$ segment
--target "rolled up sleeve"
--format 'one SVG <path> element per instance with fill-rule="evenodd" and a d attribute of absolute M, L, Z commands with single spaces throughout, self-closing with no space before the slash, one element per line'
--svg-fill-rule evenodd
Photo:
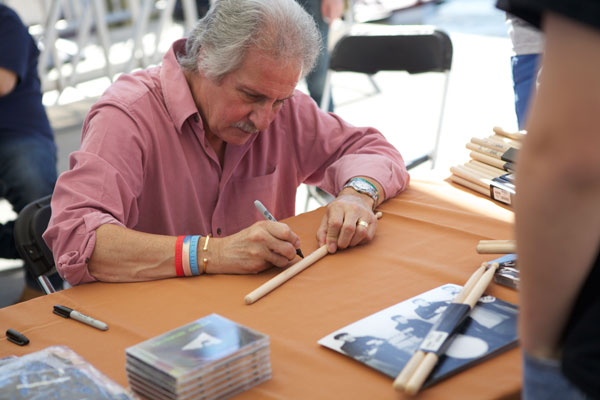
<path fill-rule="evenodd" d="M 347 181 L 351 178 L 357 176 L 366 176 L 379 182 L 385 191 L 386 198 L 394 197 L 408 187 L 410 177 L 406 169 L 403 158 L 398 150 L 376 129 L 369 127 L 357 127 L 353 126 L 334 114 L 322 112 L 314 103 L 298 101 L 297 111 L 293 115 L 293 125 L 303 133 L 296 142 L 296 147 L 304 150 L 298 153 L 303 155 L 303 159 L 298 163 L 304 168 L 313 168 L 307 172 L 306 183 L 318 186 L 330 193 L 337 195 Z"/>
<path fill-rule="evenodd" d="M 141 152 L 136 141 L 124 137 L 122 141 L 106 140 L 107 127 L 116 125 L 107 123 L 106 119 L 121 118 L 123 129 L 130 132 L 135 130 L 134 123 L 117 110 L 105 110 L 104 113 L 88 119 L 84 127 L 84 137 L 81 150 L 70 154 L 70 170 L 63 173 L 58 180 L 51 201 L 52 216 L 47 229 L 43 236 L 53 254 L 57 270 L 62 278 L 73 285 L 94 281 L 96 279 L 89 272 L 88 265 L 95 246 L 97 228 L 105 224 L 113 224 L 126 227 L 136 226 L 138 216 L 137 197 L 143 174 L 141 164 Z"/>

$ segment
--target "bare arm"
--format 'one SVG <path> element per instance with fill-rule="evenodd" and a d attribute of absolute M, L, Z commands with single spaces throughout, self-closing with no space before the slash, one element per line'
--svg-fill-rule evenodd
<path fill-rule="evenodd" d="M 175 277 L 175 247 L 176 237 L 143 233 L 111 224 L 105 224 L 96 229 L 96 243 L 88 267 L 91 275 L 100 281 L 119 282 L 145 281 Z M 257 273 L 273 265 L 283 267 L 296 257 L 295 249 L 300 247 L 300 239 L 286 224 L 268 221 L 261 221 L 233 235 L 223 238 L 211 238 L 206 253 L 198 246 L 198 260 L 208 258 L 207 273 L 229 273 L 240 274 Z"/>
<path fill-rule="evenodd" d="M 17 83 L 18 79 L 16 73 L 10 70 L 0 67 L 0 97 L 7 95 L 13 91 Z"/>
<path fill-rule="evenodd" d="M 600 158 L 597 153 L 600 144 L 600 32 L 554 15 L 546 17 L 546 45 L 540 87 L 529 118 L 527 138 L 520 153 L 517 178 L 518 194 L 515 207 L 517 241 L 522 281 L 521 291 L 521 338 L 525 350 L 534 355 L 544 357 L 557 355 L 559 339 L 577 295 L 590 269 L 600 242 Z"/>

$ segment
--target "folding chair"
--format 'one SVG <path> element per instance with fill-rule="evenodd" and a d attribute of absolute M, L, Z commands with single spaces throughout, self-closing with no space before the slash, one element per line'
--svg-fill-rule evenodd
<path fill-rule="evenodd" d="M 363 73 L 371 76 L 380 71 L 402 71 L 414 74 L 429 72 L 439 72 L 445 75 L 440 114 L 433 148 L 430 152 L 407 163 L 407 169 L 411 169 L 427 161 L 431 161 L 434 168 L 438 149 L 448 84 L 448 78 L 451 67 L 453 50 L 451 40 L 446 33 L 431 26 L 376 25 L 372 24 L 356 24 L 336 44 L 331 52 L 329 71 L 326 81 L 321 107 L 329 103 L 329 98 L 332 72 L 350 72 Z"/>
<path fill-rule="evenodd" d="M 320 106 L 322 110 L 327 110 L 331 85 L 331 75 L 335 72 L 351 72 L 367 74 L 370 78 L 379 71 L 401 71 L 413 74 L 428 72 L 439 72 L 444 74 L 443 92 L 437 130 L 432 150 L 408 162 L 406 166 L 409 170 L 430 160 L 432 168 L 434 168 L 438 150 L 448 84 L 449 72 L 451 68 L 453 49 L 450 38 L 446 33 L 431 26 L 424 26 L 360 24 L 355 24 L 338 40 L 330 54 L 330 65 Z M 312 197 L 324 206 L 323 199 L 315 195 L 317 189 L 309 186 L 306 205 Z M 370 80 L 378 93 L 379 89 L 371 78 Z"/>
<path fill-rule="evenodd" d="M 42 289 L 47 294 L 56 292 L 54 287 L 47 276 L 49 274 L 55 272 L 53 256 L 42 237 L 42 236 L 48 225 L 51 215 L 51 206 L 50 208 L 51 194 L 29 204 L 21 210 L 15 221 L 14 232 L 15 243 L 18 251 L 24 261 L 25 266 L 32 276 L 37 279 Z"/>

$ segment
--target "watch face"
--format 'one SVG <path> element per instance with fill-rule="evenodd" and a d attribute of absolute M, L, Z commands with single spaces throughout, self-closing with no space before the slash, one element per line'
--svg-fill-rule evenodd
<path fill-rule="evenodd" d="M 361 180 L 357 179 L 353 179 L 348 182 L 345 186 L 350 187 L 361 193 L 367 194 L 368 195 L 373 198 L 374 201 L 376 201 L 377 194 L 375 190 L 371 187 L 371 185 Z"/>
<path fill-rule="evenodd" d="M 363 191 L 365 191 L 372 194 L 373 190 L 370 186 L 370 185 L 365 182 L 358 180 L 354 181 L 352 181 L 352 186 Z"/>

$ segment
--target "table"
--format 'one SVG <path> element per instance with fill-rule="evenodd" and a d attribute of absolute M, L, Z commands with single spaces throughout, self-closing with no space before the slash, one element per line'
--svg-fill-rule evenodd
<path fill-rule="evenodd" d="M 351 359 L 317 344 L 318 339 L 357 320 L 423 292 L 446 283 L 462 284 L 479 265 L 495 256 L 476 254 L 475 247 L 480 239 L 512 239 L 513 212 L 502 205 L 444 182 L 413 181 L 409 190 L 379 207 L 383 214 L 375 239 L 368 244 L 327 256 L 254 304 L 245 306 L 244 296 L 275 275 L 275 268 L 254 276 L 215 275 L 137 283 L 97 283 L 87 284 L 0 309 L 0 329 L 13 328 L 25 334 L 32 343 L 21 348 L 0 337 L 0 357 L 25 354 L 58 344 L 68 345 L 116 382 L 128 386 L 125 371 L 125 348 L 214 312 L 270 335 L 273 379 L 235 397 L 240 399 L 403 399 L 405 394 L 394 392 L 390 378 Z M 520 350 L 514 348 L 419 393 L 418 399 L 459 399 L 518 398 L 521 384 Z M 324 210 L 319 209 L 285 220 L 301 236 L 303 253 L 308 254 L 317 248 L 315 233 Z M 110 328 L 105 333 L 72 320 L 64 319 L 52 313 L 53 304 L 65 305 L 108 323 Z M 509 302 L 517 303 L 517 292 L 493 283 L 487 292 Z"/>

